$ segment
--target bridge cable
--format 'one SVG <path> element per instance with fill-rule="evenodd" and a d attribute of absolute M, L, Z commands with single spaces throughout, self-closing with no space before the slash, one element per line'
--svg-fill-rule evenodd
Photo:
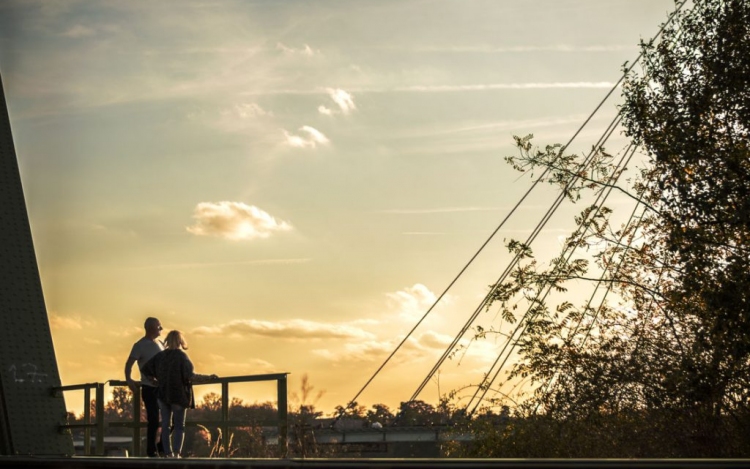
<path fill-rule="evenodd" d="M 544 178 L 550 169 L 546 167 L 542 174 L 538 177 L 497 227 L 445 289 L 441 294 L 417 323 L 407 334 L 394 350 L 385 360 L 365 384 L 349 402 L 349 404 L 353 403 L 373 380 L 408 339 L 434 308 L 463 274 L 519 207 L 533 190 Z M 585 120 L 565 145 L 561 147 L 559 155 L 570 145 L 598 111 L 619 85 L 623 78 L 618 81 Z M 628 70 L 632 69 L 634 63 Z"/>
<path fill-rule="evenodd" d="M 482 382 L 477 389 L 467 405 L 467 409 L 476 398 L 477 400 L 477 395 L 482 392 L 470 414 L 474 413 L 479 405 L 486 395 L 490 387 L 495 381 L 507 362 L 516 346 L 516 344 L 511 345 L 517 334 L 519 339 L 525 332 L 530 321 L 534 319 L 538 313 L 532 313 L 533 305 L 537 303 L 543 303 L 552 289 L 552 285 L 547 285 L 546 291 L 540 299 L 538 294 L 531 304 L 506 342 L 503 348 Z M 592 218 L 600 210 L 601 206 L 613 189 L 609 188 L 607 194 L 602 202 L 597 201 L 590 206 L 597 206 L 596 211 L 590 212 Z M 575 248 L 570 250 L 565 260 L 567 263 L 575 252 Z M 588 230 L 590 226 L 590 221 L 584 221 L 585 226 L 584 230 Z M 585 235 L 585 231 L 580 233 L 578 241 L 580 241 Z M 504 355 L 505 357 L 499 367 L 497 366 Z M 492 373 L 494 369 L 495 371 L 490 380 L 489 377 Z M 505 353 L 510 345 L 510 349 L 506 355 Z M 621 160 L 619 166 L 624 162 Z"/>
<path fill-rule="evenodd" d="M 587 328 L 586 333 L 577 350 L 582 350 L 605 304 L 606 299 L 613 287 L 613 283 L 609 282 L 595 313 L 591 316 L 591 322 Z M 602 274 L 597 282 L 597 285 L 591 295 L 584 309 L 584 313 L 590 309 L 596 294 L 599 288 L 605 280 L 607 268 L 614 262 L 615 253 L 613 253 L 607 265 L 603 270 Z M 626 252 L 632 248 L 632 238 L 640 226 L 642 219 L 648 208 L 644 207 L 641 215 L 639 216 L 629 241 L 626 246 Z M 549 389 L 556 385 L 555 378 L 559 373 L 557 370 L 547 381 L 542 392 L 544 395 L 553 392 Z M 623 230 L 623 234 L 617 244 L 625 237 L 625 233 L 636 216 L 637 210 L 641 205 L 639 202 L 634 208 Z M 614 274 L 611 277 L 616 277 L 624 261 L 624 255 L 619 258 Z M 583 322 L 583 316 L 578 322 L 568 337 L 572 337 L 577 333 Z M 535 413 L 539 406 L 539 402 L 535 409 Z"/>
<path fill-rule="evenodd" d="M 356 400 L 403 345 L 451 288 L 458 280 L 509 219 L 531 192 L 546 175 L 549 170 L 548 167 L 526 192 L 477 251 L 466 264 L 445 289 L 417 323 L 407 334 L 350 401 L 348 405 L 353 404 Z M 561 147 L 560 154 L 567 148 L 589 122 L 615 90 L 641 57 L 642 52 L 633 64 L 630 65 L 619 80 L 605 96 L 565 145 Z M 665 27 L 671 20 L 676 12 L 680 10 L 687 0 L 683 0 L 676 10 L 672 14 L 656 35 L 655 38 L 659 36 Z"/>
<path fill-rule="evenodd" d="M 546 292 L 543 297 L 539 301 L 539 293 L 535 299 L 534 299 L 524 315 L 506 342 L 500 353 L 482 382 L 477 388 L 469 403 L 473 402 L 483 387 L 487 386 L 479 400 L 480 401 L 484 398 L 489 386 L 494 382 L 510 356 L 516 345 L 513 345 L 491 380 L 488 379 L 490 375 L 500 361 L 519 330 L 520 330 L 519 338 L 523 335 L 528 325 L 528 321 L 534 318 L 536 316 L 531 313 L 533 303 L 543 302 L 553 286 L 549 285 Z M 590 207 L 597 207 L 596 211 L 592 211 L 588 213 L 587 218 L 590 220 L 598 212 L 601 207 L 599 201 L 604 193 L 602 190 L 596 200 Z M 562 191 L 555 203 L 555 205 L 549 210 L 553 212 L 557 209 L 564 199 L 564 195 L 565 191 Z M 627 152 L 630 149 L 630 145 L 617 166 L 618 167 L 622 166 L 623 162 L 627 156 Z M 576 249 L 571 249 L 567 257 L 566 262 L 569 261 Z M 586 230 L 591 221 L 583 220 L 581 225 L 585 225 Z M 585 231 L 579 234 L 579 242 L 585 234 Z M 604 140 L 606 142 L 612 132 L 610 132 Z M 607 193 L 608 195 L 614 189 L 610 187 Z M 476 409 L 476 405 L 470 413 L 471 415 Z M 577 179 L 575 178 L 568 184 L 571 184 Z M 545 225 L 549 218 L 544 221 Z"/>
<path fill-rule="evenodd" d="M 492 286 L 490 290 L 461 329 L 425 378 L 414 393 L 410 400 L 415 400 L 440 367 L 452 352 L 454 348 L 469 329 L 481 312 L 488 304 L 495 291 L 499 288 L 499 286 L 507 277 L 520 260 L 521 254 L 517 253 L 505 269 L 498 279 Z M 527 239 L 525 244 L 530 245 L 553 214 L 557 207 L 564 197 L 563 193 L 558 195 L 558 199 L 546 213 Z M 608 127 L 608 131 L 613 130 L 619 122 L 619 113 Z M 593 154 L 589 154 L 581 169 L 585 166 Z M 601 139 L 597 145 L 603 143 Z"/>
<path fill-rule="evenodd" d="M 613 287 L 613 283 L 609 282 L 594 314 L 582 342 L 579 347 L 579 351 L 584 345 L 595 325 L 598 317 L 604 307 L 606 299 Z M 639 207 L 643 204 L 641 200 L 638 200 L 632 211 L 628 220 L 625 224 L 623 229 L 623 233 L 619 240 L 616 241 L 616 244 L 622 244 L 627 228 L 632 224 L 633 220 L 637 218 L 637 221 L 634 229 L 637 230 L 641 223 L 645 214 L 648 210 L 652 210 L 650 206 L 644 205 L 643 211 L 640 216 L 636 217 L 636 213 Z M 614 253 L 605 267 L 603 267 L 601 275 L 597 281 L 597 284 L 588 301 L 584 310 L 585 311 L 589 310 L 599 289 L 604 281 L 610 266 L 614 260 Z M 557 372 L 548 379 L 544 387 L 546 388 L 542 393 L 551 393 L 550 388 L 555 379 Z M 624 255 L 620 257 L 620 258 L 612 278 L 616 277 L 624 260 Z M 578 322 L 569 337 L 577 333 L 579 328 L 583 322 L 584 318 L 582 317 Z M 632 239 L 635 234 L 635 230 L 631 236 L 626 246 L 625 253 L 632 248 Z M 659 279 L 663 276 L 664 272 L 667 267 L 663 264 L 659 274 Z M 637 150 L 637 147 L 630 143 L 633 148 L 631 155 Z M 490 383 L 493 383 L 497 376 L 497 372 Z M 684 2 L 675 12 L 684 5 Z M 678 38 L 682 32 L 678 32 Z M 653 297 L 649 303 L 653 303 Z M 537 409 L 541 403 L 537 403 Z"/>
<path fill-rule="evenodd" d="M 493 289 L 485 297 L 470 318 L 451 343 L 433 368 L 412 396 L 411 400 L 414 400 L 434 375 L 445 360 L 451 353 L 458 342 L 468 330 L 478 315 L 488 302 L 491 296 L 497 288 L 497 284 L 507 276 L 507 273 L 517 261 L 516 257 L 494 285 Z M 572 141 L 619 85 L 625 77 L 641 59 L 642 52 L 630 66 L 626 69 L 618 82 L 603 99 L 597 107 L 561 151 L 565 149 Z M 682 4 L 679 5 L 654 37 L 654 39 L 658 38 L 662 33 L 665 28 L 672 20 L 674 16 L 685 4 L 687 0 L 683 0 Z M 605 134 L 609 131 L 605 129 Z"/>

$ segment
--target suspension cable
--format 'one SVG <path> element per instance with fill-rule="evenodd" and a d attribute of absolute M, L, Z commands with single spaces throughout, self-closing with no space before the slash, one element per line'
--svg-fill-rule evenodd
<path fill-rule="evenodd" d="M 666 27 L 674 18 L 676 14 L 680 11 L 687 1 L 688 0 L 683 0 L 677 7 L 670 15 L 668 19 L 661 27 L 657 33 L 652 40 L 658 38 L 662 34 Z M 605 101 L 617 87 L 640 60 L 643 55 L 642 51 L 638 56 L 633 62 L 623 73 L 620 79 L 617 84 L 613 87 L 604 99 Z M 449 352 L 443 355 L 436 366 L 439 367 L 444 361 L 447 356 L 448 356 Z M 487 301 L 486 301 L 492 293 L 491 291 L 480 305 L 480 308 L 477 308 L 480 310 Z M 470 320 L 469 323 L 473 323 L 478 313 L 475 311 Z M 459 336 L 462 336 L 468 329 L 468 325 L 460 331 Z M 455 339 L 453 344 L 451 344 L 451 348 L 454 347 L 457 342 Z M 418 389 L 421 391 L 426 383 L 422 383 L 424 384 Z M 433 368 L 433 371 L 431 371 L 431 375 L 434 374 L 436 368 Z M 596 112 L 603 102 L 597 108 L 594 112 Z M 486 379 L 489 374 L 484 378 Z M 618 111 L 618 117 L 620 114 Z M 511 334 L 511 339 L 513 336 Z M 494 366 L 490 369 L 494 368 Z M 575 139 L 575 134 L 574 137 Z M 520 322 L 519 325 L 520 327 Z M 506 345 L 507 347 L 507 342 Z M 494 377 L 493 380 L 494 382 Z M 476 392 L 475 395 L 476 397 Z"/>
<path fill-rule="evenodd" d="M 512 334 L 508 338 L 500 353 L 481 383 L 477 388 L 474 394 L 467 405 L 467 409 L 481 391 L 482 393 L 473 409 L 469 413 L 470 415 L 475 412 L 480 402 L 482 401 L 490 387 L 506 364 L 516 345 L 511 345 L 514 341 L 515 334 L 520 330 L 518 337 L 522 336 L 528 326 L 528 322 L 535 316 L 531 314 L 533 304 L 537 302 L 543 302 L 553 287 L 549 285 L 546 292 L 539 301 L 539 293 L 532 302 L 524 315 L 518 323 Z M 610 187 L 605 191 L 601 192 L 592 206 L 597 206 L 596 211 L 592 211 L 587 214 L 587 219 L 591 219 L 601 207 L 599 200 L 603 197 L 605 201 L 614 188 Z M 613 175 L 617 174 L 617 168 L 622 166 L 627 156 L 627 149 L 626 152 L 618 163 Z M 557 206 L 553 208 L 556 210 L 563 200 L 565 191 L 562 191 L 556 202 Z M 566 262 L 569 261 L 575 251 L 573 247 L 566 258 Z M 581 225 L 587 227 L 590 222 L 583 220 Z M 582 231 L 579 236 L 579 242 L 586 233 Z M 493 370 L 497 369 L 491 379 L 488 379 Z M 503 356 L 505 357 L 499 367 L 497 366 Z M 510 345 L 511 347 L 506 356 L 505 352 Z M 611 135 L 611 131 L 605 139 L 605 142 Z"/>
<path fill-rule="evenodd" d="M 544 178 L 549 171 L 547 167 L 540 176 L 524 194 L 502 221 L 449 284 L 425 313 L 372 375 L 349 402 L 348 405 L 353 404 L 356 400 L 398 351 L 420 325 L 479 255 L 515 212 L 532 191 Z M 628 74 L 638 62 L 644 53 L 642 51 L 633 63 L 629 65 L 615 85 L 610 90 L 589 115 L 565 145 L 560 148 L 560 155 L 570 145 L 590 121 Z M 669 17 L 667 21 L 659 30 L 654 39 L 660 36 L 667 24 L 669 24 L 674 16 L 687 2 L 687 0 L 683 0 Z"/>
<path fill-rule="evenodd" d="M 615 253 L 614 252 L 604 267 L 595 287 L 590 296 L 583 310 L 584 313 L 590 309 L 593 302 L 599 289 L 603 283 L 610 265 L 614 262 Z M 600 301 L 596 312 L 592 317 L 592 323 L 588 329 L 581 345 L 580 349 L 591 331 L 605 303 L 607 297 L 613 288 L 613 284 L 609 283 Z M 620 244 L 625 237 L 628 229 L 636 218 L 636 214 L 639 208 L 642 204 L 637 202 L 624 226 L 622 234 L 616 244 Z M 547 380 L 543 393 L 548 393 L 553 384 L 557 372 Z M 577 323 L 568 337 L 574 336 L 582 325 L 584 318 L 583 316 Z M 634 230 L 638 229 L 642 220 L 643 215 L 649 210 L 644 206 L 641 216 L 637 218 L 637 221 Z M 624 261 L 624 257 L 620 257 L 613 275 L 616 276 L 620 269 Z M 631 248 L 632 234 L 626 248 L 626 252 Z M 633 147 L 633 154 L 637 148 Z"/>
<path fill-rule="evenodd" d="M 470 317 L 446 349 L 412 396 L 410 400 L 415 400 L 437 371 L 444 362 L 450 355 L 462 337 L 464 336 L 481 312 L 490 301 L 494 293 L 519 261 L 521 257 L 520 253 L 517 253 L 491 288 L 474 311 Z M 555 209 L 550 208 L 524 243 L 529 246 L 535 239 L 543 227 L 552 215 Z M 619 112 L 610 123 L 604 134 L 593 148 L 591 153 L 587 156 L 586 161 L 593 155 L 593 149 L 601 146 L 604 142 L 604 135 L 611 134 L 618 124 L 621 119 Z"/>

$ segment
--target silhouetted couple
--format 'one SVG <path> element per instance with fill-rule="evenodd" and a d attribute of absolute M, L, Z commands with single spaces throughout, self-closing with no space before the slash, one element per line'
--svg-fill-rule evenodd
<path fill-rule="evenodd" d="M 195 373 L 193 365 L 185 351 L 188 347 L 184 335 L 179 331 L 173 330 L 167 336 L 164 344 L 158 339 L 163 329 L 158 319 L 149 317 L 144 324 L 145 336 L 134 344 L 125 366 L 125 378 L 132 390 L 136 393 L 138 384 L 131 376 L 132 365 L 137 361 L 141 375 L 141 393 L 147 415 L 147 456 L 158 457 L 156 437 L 159 426 L 159 416 L 161 412 L 161 436 L 158 449 L 167 457 L 180 457 L 184 436 L 184 427 L 187 408 L 195 408 L 195 403 L 192 385 L 201 381 L 218 378 L 216 375 L 201 375 Z"/>

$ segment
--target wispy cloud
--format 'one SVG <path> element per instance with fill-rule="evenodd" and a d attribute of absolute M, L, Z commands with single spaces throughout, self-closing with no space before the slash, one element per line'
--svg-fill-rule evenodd
<path fill-rule="evenodd" d="M 608 89 L 613 87 L 615 83 L 611 82 L 530 82 L 528 83 L 506 83 L 484 84 L 448 85 L 418 85 L 394 88 L 393 91 L 412 92 L 451 92 L 474 91 L 505 90 L 521 90 L 544 89 L 574 89 L 579 88 L 584 89 L 588 88 L 593 89 L 603 88 Z"/>
<path fill-rule="evenodd" d="M 437 300 L 437 295 L 424 285 L 419 283 L 395 292 L 386 293 L 390 308 L 398 314 L 402 318 L 409 321 L 413 321 L 422 317 L 426 312 Z M 445 295 L 441 301 L 448 303 L 452 301 L 451 295 Z"/>
<path fill-rule="evenodd" d="M 133 337 L 138 337 L 139 333 L 141 336 L 143 333 L 143 328 L 136 326 L 129 327 L 124 327 L 122 328 L 109 330 L 107 333 L 111 336 L 119 338 L 127 338 L 129 339 Z"/>
<path fill-rule="evenodd" d="M 385 340 L 369 340 L 345 343 L 341 348 L 331 347 L 312 350 L 313 354 L 334 363 L 349 363 L 382 361 L 387 356 L 394 351 L 399 342 L 398 338 Z M 402 363 L 416 360 L 435 353 L 435 351 L 443 350 L 452 342 L 452 337 L 432 331 L 427 331 L 417 336 L 411 337 L 404 342 L 399 351 L 393 358 L 395 363 Z"/>
<path fill-rule="evenodd" d="M 568 116 L 537 118 L 539 119 L 515 120 L 510 120 L 479 123 L 472 125 L 465 125 L 445 130 L 444 133 L 456 133 L 478 131 L 492 131 L 517 129 L 521 128 L 536 129 L 542 127 L 559 126 L 574 123 L 580 123 L 584 122 L 587 116 L 583 114 L 577 114 Z M 596 116 L 597 120 L 609 117 Z"/>
<path fill-rule="evenodd" d="M 314 148 L 320 145 L 324 145 L 330 142 L 328 138 L 323 133 L 312 127 L 307 125 L 298 129 L 306 135 L 299 136 L 301 135 L 290 134 L 286 129 L 284 132 L 286 143 L 292 147 L 301 148 Z"/>
<path fill-rule="evenodd" d="M 89 321 L 84 320 L 79 316 L 63 316 L 51 310 L 48 315 L 51 329 L 54 330 L 61 330 L 65 329 L 70 330 L 81 330 L 85 327 L 89 327 L 92 323 Z"/>
<path fill-rule="evenodd" d="M 96 31 L 92 28 L 83 25 L 77 24 L 64 31 L 61 35 L 65 37 L 76 38 L 89 37 L 95 35 Z"/>
<path fill-rule="evenodd" d="M 321 53 L 320 52 L 311 48 L 308 44 L 304 44 L 302 48 L 295 48 L 291 47 L 279 42 L 277 45 L 277 49 L 282 51 L 283 53 L 291 55 L 300 55 L 310 57 Z"/>
<path fill-rule="evenodd" d="M 419 209 L 389 209 L 377 211 L 376 213 L 395 214 L 428 214 L 445 213 L 466 212 L 489 211 L 496 211 L 506 209 L 509 207 L 443 207 L 441 208 Z"/>
<path fill-rule="evenodd" d="M 370 340 L 374 338 L 372 334 L 352 323 L 336 323 L 320 322 L 298 319 L 275 321 L 251 320 L 236 320 L 222 325 L 199 327 L 193 330 L 194 334 L 198 335 L 249 336 L 255 336 L 293 340 L 297 339 L 339 339 Z"/>
<path fill-rule="evenodd" d="M 233 362 L 220 355 L 214 354 L 208 354 L 208 364 L 212 370 L 225 374 L 246 374 L 249 372 L 256 373 L 260 372 L 267 373 L 277 370 L 278 368 L 270 362 L 259 358 L 249 358 L 240 362 Z"/>
<path fill-rule="evenodd" d="M 188 232 L 201 236 L 212 236 L 235 240 L 250 240 L 260 238 L 268 238 L 275 232 L 292 230 L 292 226 L 287 222 L 278 220 L 266 212 L 255 206 L 245 204 L 241 202 L 222 201 L 217 203 L 209 202 L 198 203 L 194 211 L 195 225 L 186 228 Z"/>
<path fill-rule="evenodd" d="M 105 367 L 110 369 L 120 365 L 122 358 L 111 355 L 98 355 L 98 362 Z"/>
<path fill-rule="evenodd" d="M 254 103 L 239 103 L 235 105 L 233 110 L 237 117 L 241 119 L 246 119 L 253 118 L 261 116 L 271 115 L 273 114 L 265 110 L 259 105 L 253 102 Z"/>
<path fill-rule="evenodd" d="M 418 339 L 418 343 L 424 348 L 444 350 L 447 346 L 451 344 L 453 337 L 433 331 L 429 330 L 420 335 Z"/>
<path fill-rule="evenodd" d="M 383 360 L 394 351 L 399 342 L 397 338 L 386 340 L 374 340 L 346 343 L 342 348 L 330 348 L 312 350 L 315 355 L 335 363 L 378 362 Z M 393 363 L 407 363 L 433 356 L 444 351 L 452 344 L 455 337 L 432 330 L 428 330 L 420 334 L 410 337 L 393 357 Z M 496 358 L 498 351 L 497 344 L 490 339 L 477 341 L 464 338 L 458 341 L 455 350 L 460 352 L 458 356 L 462 360 L 468 359 L 475 363 L 490 363 Z"/>
<path fill-rule="evenodd" d="M 521 119 L 489 121 L 471 121 L 459 122 L 441 126 L 432 126 L 414 129 L 406 129 L 389 135 L 399 146 L 401 155 L 467 155 L 490 151 L 507 151 L 507 148 L 498 137 L 499 132 L 506 133 L 508 142 L 512 141 L 511 135 L 523 135 L 534 129 L 539 141 L 556 141 L 570 138 L 576 128 L 587 119 L 587 115 L 571 114 L 573 115 L 552 116 L 535 119 Z M 612 116 L 599 113 L 589 123 L 588 128 L 592 130 L 591 138 L 599 138 L 601 131 L 600 123 L 611 120 Z M 590 136 L 585 128 L 579 135 L 580 139 Z"/>
<path fill-rule="evenodd" d="M 615 82 L 600 81 L 598 82 L 524 82 L 472 84 L 453 85 L 414 85 L 391 87 L 368 86 L 360 87 L 350 87 L 349 93 L 363 94 L 368 93 L 401 93 L 405 92 L 428 93 L 461 92 L 473 92 L 507 90 L 533 90 L 556 89 L 609 89 L 615 86 Z M 269 88 L 263 90 L 253 91 L 245 91 L 238 93 L 243 96 L 276 95 L 315 95 L 328 93 L 328 89 L 318 88 Z M 333 111 L 325 106 L 320 106 L 317 111 L 324 113 Z"/>
<path fill-rule="evenodd" d="M 338 105 L 340 111 L 334 111 L 322 105 L 318 109 L 321 114 L 331 115 L 337 112 L 347 115 L 357 109 L 353 99 L 352 95 L 343 89 L 338 89 L 328 88 L 327 91 L 332 100 Z"/>
<path fill-rule="evenodd" d="M 138 270 L 161 269 L 190 269 L 220 267 L 246 265 L 272 265 L 301 264 L 310 262 L 312 258 L 280 258 L 278 259 L 262 259 L 241 261 L 223 262 L 205 262 L 185 263 L 159 264 L 133 267 L 122 269 L 125 270 Z"/>
<path fill-rule="evenodd" d="M 395 345 L 389 341 L 367 340 L 369 341 L 361 341 L 354 343 L 346 343 L 341 351 L 329 348 L 319 349 L 312 350 L 312 353 L 328 361 L 336 363 L 341 362 L 364 362 L 379 361 L 385 356 L 392 351 Z"/>
<path fill-rule="evenodd" d="M 191 112 L 186 116 L 190 120 L 200 120 L 205 122 L 209 125 L 226 132 L 244 132 L 250 129 L 258 127 L 269 120 L 267 118 L 273 117 L 273 113 L 263 108 L 258 104 L 254 102 L 240 102 L 217 112 L 219 114 L 201 111 L 195 111 Z"/>
<path fill-rule="evenodd" d="M 606 52 L 631 51 L 636 48 L 632 45 L 591 45 L 583 46 L 567 44 L 549 44 L 545 45 L 529 45 L 507 46 L 475 45 L 457 46 L 416 46 L 409 50 L 417 52 L 480 53 L 499 53 L 552 52 Z M 396 49 L 396 47 L 385 47 L 385 49 Z M 402 46 L 399 50 L 403 50 Z"/>

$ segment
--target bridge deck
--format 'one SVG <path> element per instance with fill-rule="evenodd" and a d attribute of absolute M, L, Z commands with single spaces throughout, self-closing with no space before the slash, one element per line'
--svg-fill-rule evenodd
<path fill-rule="evenodd" d="M 207 469 L 270 468 L 278 469 L 321 468 L 358 469 L 383 468 L 404 469 L 408 468 L 423 469 L 433 468 L 446 469 L 515 468 L 534 469 L 573 468 L 652 469 L 745 468 L 750 467 L 750 459 L 637 459 L 633 460 L 619 459 L 485 459 L 303 459 L 238 459 L 202 458 L 180 459 L 92 457 L 55 458 L 10 456 L 0 456 L 0 467 L 16 467 L 48 469 L 90 469 L 102 467 L 112 469 L 134 469 L 162 467 L 166 468 Z"/>

